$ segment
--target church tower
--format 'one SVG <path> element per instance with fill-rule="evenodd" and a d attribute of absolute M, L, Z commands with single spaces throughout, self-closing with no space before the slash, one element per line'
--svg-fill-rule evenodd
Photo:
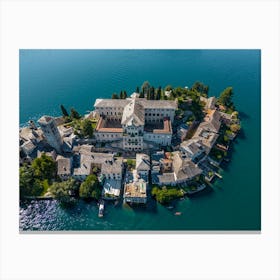
<path fill-rule="evenodd" d="M 48 143 L 51 146 L 59 153 L 61 153 L 62 145 L 62 139 L 59 132 L 55 122 L 55 120 L 53 117 L 47 116 L 42 116 L 38 121 L 39 124 Z"/>

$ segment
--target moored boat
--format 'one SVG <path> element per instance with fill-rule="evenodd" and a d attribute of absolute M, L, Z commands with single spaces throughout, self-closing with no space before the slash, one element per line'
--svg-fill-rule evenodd
<path fill-rule="evenodd" d="M 99 210 L 98 217 L 101 217 L 99 218 L 103 217 L 104 213 L 104 201 L 101 201 L 99 205 Z"/>

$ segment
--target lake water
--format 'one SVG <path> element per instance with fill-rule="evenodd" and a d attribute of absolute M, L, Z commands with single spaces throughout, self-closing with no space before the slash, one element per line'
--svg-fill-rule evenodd
<path fill-rule="evenodd" d="M 146 80 L 156 87 L 170 85 L 175 86 L 191 86 L 197 79 L 210 87 L 209 95 L 218 96 L 223 89 L 229 86 L 234 87 L 234 102 L 241 113 L 244 135 L 235 141 L 232 159 L 222 173 L 223 179 L 215 182 L 211 188 L 193 196 L 177 202 L 174 209 L 167 209 L 151 200 L 146 208 L 133 208 L 123 205 L 106 205 L 105 215 L 102 220 L 97 217 L 98 210 L 96 204 L 79 201 L 74 209 L 62 209 L 56 201 L 34 201 L 20 204 L 20 230 L 27 230 L 259 230 L 261 226 L 261 197 L 260 140 L 261 130 L 260 126 L 261 114 L 261 50 L 20 50 L 20 126 L 25 125 L 29 119 L 37 120 L 42 114 L 60 115 L 60 103 L 68 109 L 74 107 L 83 114 L 92 109 L 96 98 L 110 98 L 113 92 L 124 90 L 131 93 Z M 174 216 L 175 211 L 183 212 L 181 216 Z"/>

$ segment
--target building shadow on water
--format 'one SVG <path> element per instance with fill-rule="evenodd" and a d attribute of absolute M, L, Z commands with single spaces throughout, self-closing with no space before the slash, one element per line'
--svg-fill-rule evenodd
<path fill-rule="evenodd" d="M 238 139 L 242 139 L 242 140 L 246 139 L 246 135 L 244 130 L 245 129 L 241 128 L 236 139 L 233 141 L 238 142 Z"/>
<path fill-rule="evenodd" d="M 240 111 L 239 112 L 239 116 L 241 120 L 245 120 L 250 118 L 250 116 L 244 112 Z"/>

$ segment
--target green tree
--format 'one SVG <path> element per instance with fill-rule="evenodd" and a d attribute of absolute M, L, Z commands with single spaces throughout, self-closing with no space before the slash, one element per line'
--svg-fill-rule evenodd
<path fill-rule="evenodd" d="M 30 166 L 25 165 L 20 168 L 19 172 L 20 198 L 37 196 L 41 196 L 45 192 L 47 188 L 45 186 L 47 185 L 45 181 L 38 179 L 34 173 L 34 169 Z"/>
<path fill-rule="evenodd" d="M 240 130 L 241 126 L 238 124 L 234 124 L 230 125 L 230 130 L 235 133 L 236 133 Z"/>
<path fill-rule="evenodd" d="M 60 203 L 65 204 L 70 204 L 74 202 L 74 200 L 73 195 L 77 192 L 78 188 L 78 185 L 76 181 L 72 178 L 66 181 L 58 182 L 54 182 L 49 189 L 54 198 L 57 199 Z"/>
<path fill-rule="evenodd" d="M 119 99 L 119 97 L 117 93 L 113 93 L 111 98 L 114 99 Z"/>
<path fill-rule="evenodd" d="M 33 196 L 33 191 L 34 175 L 33 170 L 32 168 L 27 166 L 28 165 L 24 165 L 24 166 L 20 168 L 19 173 L 20 197 L 22 198 L 28 196 Z"/>
<path fill-rule="evenodd" d="M 169 202 L 172 200 L 183 196 L 183 194 L 181 190 L 176 188 L 164 187 L 160 188 L 156 186 L 152 188 L 152 194 L 159 203 L 164 204 Z"/>
<path fill-rule="evenodd" d="M 160 100 L 161 98 L 161 87 L 160 87 L 156 89 L 155 98 L 155 100 Z"/>
<path fill-rule="evenodd" d="M 136 164 L 136 160 L 134 159 L 127 159 L 127 163 L 128 169 L 135 168 Z"/>
<path fill-rule="evenodd" d="M 64 117 L 68 117 L 69 115 L 67 111 L 63 105 L 60 105 L 61 110 Z"/>
<path fill-rule="evenodd" d="M 153 100 L 155 99 L 155 91 L 154 87 L 150 87 L 149 91 L 150 95 L 150 98 L 148 99 Z"/>
<path fill-rule="evenodd" d="M 123 99 L 126 99 L 127 97 L 127 92 L 125 90 L 123 93 Z"/>
<path fill-rule="evenodd" d="M 147 81 L 146 81 L 142 84 L 141 89 L 142 93 L 143 91 L 144 97 L 146 94 L 147 96 L 150 88 L 151 87 L 149 82 Z"/>
<path fill-rule="evenodd" d="M 86 180 L 82 183 L 79 190 L 79 194 L 81 198 L 87 199 L 91 198 L 95 199 L 99 199 L 101 195 L 101 189 L 97 176 L 94 174 L 87 176 Z"/>
<path fill-rule="evenodd" d="M 196 81 L 193 85 L 191 89 L 200 93 L 206 97 L 208 96 L 209 86 L 203 84 L 202 82 Z"/>
<path fill-rule="evenodd" d="M 79 113 L 73 108 L 71 108 L 70 113 L 70 117 L 73 119 L 80 119 L 81 117 Z"/>
<path fill-rule="evenodd" d="M 174 88 L 170 85 L 167 85 L 164 90 L 167 91 L 169 91 L 173 89 Z"/>
<path fill-rule="evenodd" d="M 119 97 L 121 99 L 123 99 L 123 91 L 121 91 Z"/>
<path fill-rule="evenodd" d="M 139 85 L 138 87 L 137 85 L 136 90 L 136 91 L 134 92 L 139 93 Z"/>
<path fill-rule="evenodd" d="M 44 179 L 50 180 L 54 178 L 56 173 L 56 162 L 50 157 L 43 153 L 40 158 L 38 158 L 34 159 L 31 165 L 32 169 L 33 167 L 34 176 L 39 179 L 42 180 L 46 180 Z"/>
<path fill-rule="evenodd" d="M 231 87 L 227 87 L 220 95 L 217 101 L 218 103 L 223 105 L 229 108 L 234 109 L 234 104 L 233 106 L 232 98 L 234 93 L 233 92 L 233 88 Z"/>
<path fill-rule="evenodd" d="M 85 119 L 82 124 L 82 133 L 84 136 L 88 136 L 88 137 L 92 138 L 93 134 L 93 129 L 91 121 L 87 119 Z"/>

